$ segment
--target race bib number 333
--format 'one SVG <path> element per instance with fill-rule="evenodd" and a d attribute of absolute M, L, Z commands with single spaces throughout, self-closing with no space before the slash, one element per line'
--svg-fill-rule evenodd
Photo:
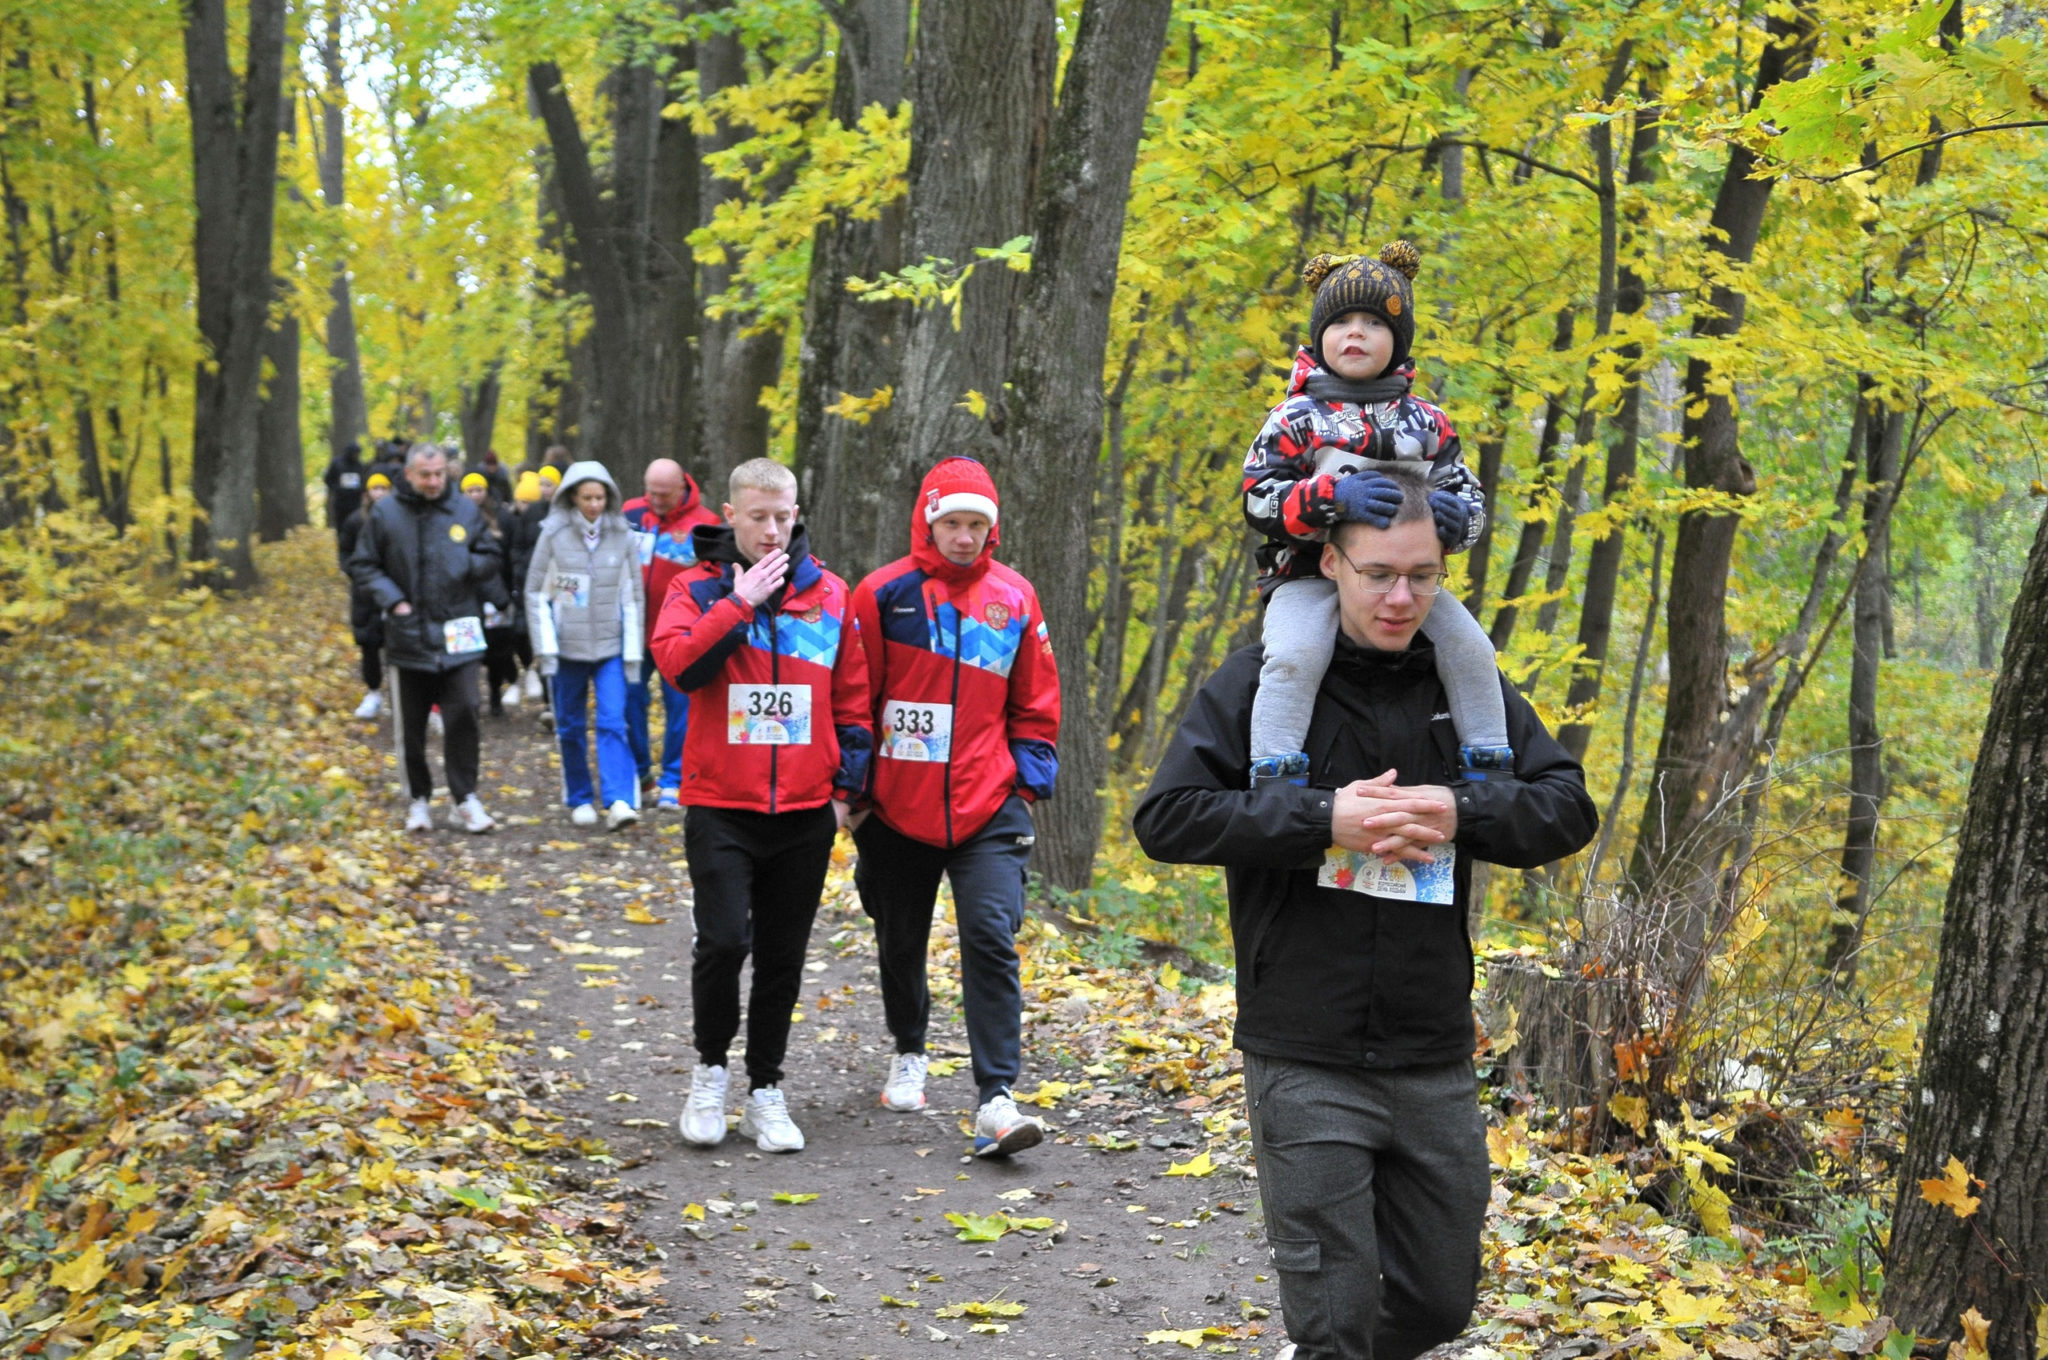
<path fill-rule="evenodd" d="M 880 751 L 882 757 L 901 761 L 944 762 L 949 760 L 954 708 L 949 704 L 916 703 L 891 700 L 884 704 Z"/>
<path fill-rule="evenodd" d="M 734 745 L 807 745 L 811 743 L 812 719 L 811 685 L 739 685 L 735 684 L 728 689 L 728 743 Z"/>

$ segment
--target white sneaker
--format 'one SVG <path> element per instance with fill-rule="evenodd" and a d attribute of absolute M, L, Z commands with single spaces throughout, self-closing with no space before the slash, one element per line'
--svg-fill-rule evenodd
<path fill-rule="evenodd" d="M 724 1106 L 728 1088 L 729 1076 L 727 1067 L 698 1065 L 693 1072 L 691 1090 L 679 1122 L 679 1131 L 686 1142 L 699 1147 L 715 1147 L 724 1140 L 727 1130 Z"/>
<path fill-rule="evenodd" d="M 620 800 L 612 803 L 606 816 L 605 822 L 607 831 L 614 831 L 637 822 L 640 814 L 627 802 Z"/>
<path fill-rule="evenodd" d="M 380 716 L 383 706 L 383 697 L 380 691 L 368 691 L 354 711 L 354 717 L 360 720 L 374 720 Z"/>
<path fill-rule="evenodd" d="M 980 1157 L 1005 1157 L 1036 1145 L 1043 1140 L 1045 1129 L 1043 1123 L 1035 1117 L 1023 1115 L 1018 1109 L 1011 1094 L 1004 1090 L 980 1107 L 975 1126 L 975 1156 Z"/>
<path fill-rule="evenodd" d="M 1275 1355 L 1274 1360 L 1293 1360 L 1297 1352 L 1296 1343 L 1288 1342 Z"/>
<path fill-rule="evenodd" d="M 472 834 L 479 834 L 491 831 L 497 825 L 487 812 L 476 795 L 472 793 L 453 811 L 452 822 L 457 828 Z"/>
<path fill-rule="evenodd" d="M 679 790 L 675 789 L 664 788 L 659 791 L 656 803 L 657 810 L 664 811 L 680 811 Z"/>
<path fill-rule="evenodd" d="M 500 698 L 501 706 L 509 708 L 518 706 L 521 700 L 521 687 L 515 682 L 506 685 L 501 693 Z"/>
<path fill-rule="evenodd" d="M 925 1088 L 929 1061 L 927 1053 L 898 1053 L 893 1058 L 889 1074 L 881 1093 L 880 1102 L 883 1107 L 897 1112 L 912 1112 L 923 1109 L 926 1104 Z"/>
<path fill-rule="evenodd" d="M 789 1116 L 784 1093 L 777 1088 L 769 1087 L 751 1092 L 742 1108 L 737 1130 L 742 1137 L 753 1137 L 760 1151 L 783 1153 L 801 1151 L 805 1146 L 804 1136 Z"/>
<path fill-rule="evenodd" d="M 595 825 L 600 818 L 596 809 L 591 803 L 584 803 L 577 806 L 571 810 L 570 817 L 573 823 L 578 826 L 588 826 Z"/>
<path fill-rule="evenodd" d="M 429 736 L 440 739 L 444 734 L 444 724 L 442 716 L 438 709 L 430 711 L 428 726 Z"/>
<path fill-rule="evenodd" d="M 540 676 L 537 672 L 530 669 L 525 672 L 520 684 L 525 699 L 537 700 L 541 698 L 542 693 Z"/>
<path fill-rule="evenodd" d="M 405 831 L 410 832 L 423 832 L 432 830 L 432 823 L 429 798 L 415 798 L 410 803 L 405 823 Z"/>

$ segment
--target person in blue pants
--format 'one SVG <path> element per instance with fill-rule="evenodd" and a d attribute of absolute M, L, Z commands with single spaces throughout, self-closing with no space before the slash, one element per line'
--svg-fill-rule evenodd
<path fill-rule="evenodd" d="M 645 580 L 649 637 L 674 578 L 698 563 L 692 535 L 696 527 L 723 523 L 717 513 L 706 506 L 696 483 L 674 460 L 663 458 L 651 462 L 644 476 L 645 495 L 626 502 L 621 512 L 635 533 Z M 628 693 L 628 734 L 644 791 L 652 784 L 658 791 L 657 808 L 680 812 L 678 795 L 682 781 L 682 753 L 689 708 L 689 694 L 661 680 L 665 717 L 660 766 L 655 767 L 650 746 L 650 715 L 655 667 L 648 666 Z"/>
<path fill-rule="evenodd" d="M 620 495 L 604 466 L 586 460 L 572 465 L 564 474 L 529 564 L 525 597 L 536 668 L 551 679 L 556 736 L 561 755 L 564 801 L 576 825 L 593 825 L 599 818 L 590 774 L 585 714 L 588 695 L 595 694 L 598 771 L 609 830 L 638 821 L 639 785 L 628 734 L 628 691 L 638 683 L 645 664 L 644 585 L 633 531 L 619 512 Z"/>

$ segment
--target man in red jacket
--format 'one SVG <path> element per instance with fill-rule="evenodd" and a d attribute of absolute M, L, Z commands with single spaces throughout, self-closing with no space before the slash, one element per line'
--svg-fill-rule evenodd
<path fill-rule="evenodd" d="M 838 827 L 866 785 L 872 741 L 864 657 L 845 584 L 810 557 L 805 529 L 797 521 L 796 480 L 786 467 L 757 458 L 732 471 L 724 526 L 700 527 L 692 533 L 698 564 L 678 575 L 664 602 L 650 649 L 665 680 L 693 697 L 698 719 L 688 725 L 679 800 L 688 809 L 684 845 L 694 890 L 692 994 L 698 1063 L 680 1126 L 685 1141 L 709 1148 L 724 1139 L 728 1049 L 739 1028 L 739 973 L 751 950 L 754 976 L 747 1008 L 746 1063 L 749 1089 L 738 1127 L 765 1152 L 795 1152 L 805 1145 L 778 1085 L 806 950 Z"/>
<path fill-rule="evenodd" d="M 975 1128 L 976 1156 L 1005 1156 L 1040 1142 L 1044 1125 L 1018 1111 L 1011 1090 L 1021 1068 L 1021 989 L 1015 939 L 1024 917 L 1025 865 L 1036 836 L 1028 804 L 1053 792 L 1060 704 L 1056 667 L 1035 590 L 1022 576 L 993 560 L 1000 514 L 996 489 L 982 465 L 969 457 L 948 457 L 927 473 L 913 517 L 911 554 L 868 575 L 854 594 L 854 609 L 868 666 L 875 734 L 873 813 L 856 824 L 856 885 L 876 929 L 885 1014 L 897 1051 L 880 1099 L 886 1108 L 907 1112 L 924 1107 L 929 1009 L 925 959 L 940 876 L 951 881 L 959 930 L 966 1022 L 980 1105 Z"/>
<path fill-rule="evenodd" d="M 621 511 L 634 530 L 645 575 L 648 639 L 650 643 L 670 584 L 679 574 L 698 563 L 692 535 L 697 526 L 720 524 L 720 516 L 704 504 L 696 482 L 673 460 L 661 457 L 649 465 L 644 476 L 645 495 L 626 502 Z M 652 775 L 659 791 L 655 806 L 665 810 L 678 810 L 682 752 L 690 697 L 661 679 L 665 723 L 659 770 L 656 774 L 650 737 L 653 667 L 643 667 L 639 684 L 628 686 L 627 705 L 628 738 L 644 791 Z"/>

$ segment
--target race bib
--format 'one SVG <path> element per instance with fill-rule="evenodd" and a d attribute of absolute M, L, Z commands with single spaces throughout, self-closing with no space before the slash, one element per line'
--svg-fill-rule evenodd
<path fill-rule="evenodd" d="M 476 616 L 465 616 L 447 621 L 444 625 L 445 649 L 449 654 L 459 654 L 485 650 L 486 646 L 481 619 Z"/>
<path fill-rule="evenodd" d="M 811 685 L 731 685 L 728 691 L 728 743 L 735 745 L 807 745 L 811 743 Z"/>
<path fill-rule="evenodd" d="M 362 479 L 359 473 L 345 472 L 339 475 L 338 482 L 340 488 L 346 490 L 357 490 L 361 488 Z"/>
<path fill-rule="evenodd" d="M 545 594 L 556 607 L 588 608 L 590 601 L 591 576 L 587 573 L 560 571 L 549 573 Z"/>
<path fill-rule="evenodd" d="M 1318 885 L 1377 897 L 1435 905 L 1454 905 L 1454 873 L 1456 857 L 1454 843 L 1428 847 L 1436 862 L 1430 864 L 1408 863 L 1389 865 L 1376 856 L 1332 847 L 1327 851 L 1318 875 Z"/>
<path fill-rule="evenodd" d="M 943 762 L 949 760 L 953 720 L 953 706 L 949 704 L 923 704 L 889 700 L 884 706 L 882 740 L 880 754 L 885 758 L 904 761 Z"/>

